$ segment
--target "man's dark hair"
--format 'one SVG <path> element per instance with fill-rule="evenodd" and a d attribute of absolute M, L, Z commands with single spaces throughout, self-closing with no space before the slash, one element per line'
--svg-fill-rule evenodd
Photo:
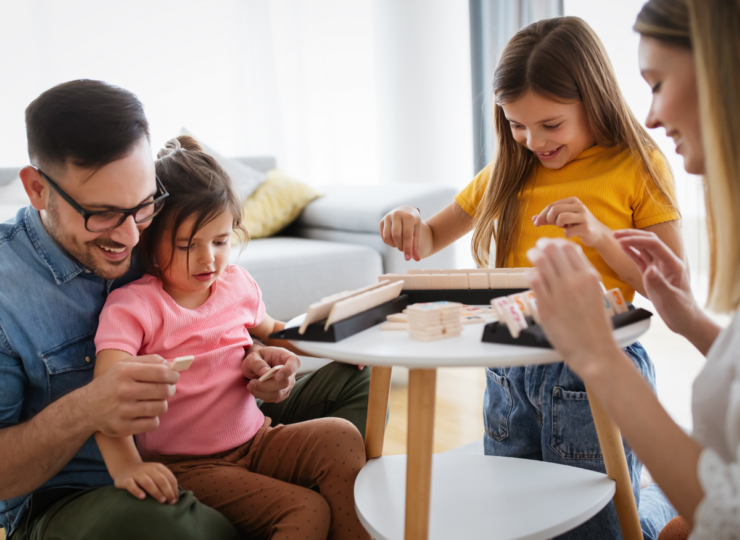
<path fill-rule="evenodd" d="M 124 157 L 143 136 L 149 137 L 148 125 L 141 102 L 132 92 L 100 81 L 90 80 L 75 80 L 58 85 L 44 92 L 26 108 L 26 122 L 29 157 L 32 163 L 40 167 L 64 167 L 68 161 L 77 166 L 85 168 L 100 167 Z"/>

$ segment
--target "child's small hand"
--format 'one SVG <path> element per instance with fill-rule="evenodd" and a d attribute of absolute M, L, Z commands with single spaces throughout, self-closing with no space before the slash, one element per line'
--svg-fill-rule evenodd
<path fill-rule="evenodd" d="M 126 490 L 139 499 L 144 499 L 147 493 L 161 503 L 175 504 L 179 498 L 177 480 L 172 472 L 164 464 L 151 462 L 139 462 L 127 466 L 112 475 L 117 488 Z"/>
<path fill-rule="evenodd" d="M 247 386 L 255 398 L 268 402 L 277 403 L 288 397 L 295 383 L 295 374 L 300 365 L 300 360 L 297 355 L 281 347 L 257 346 L 253 345 L 249 350 L 242 364 L 242 372 L 246 378 L 251 379 Z M 270 379 L 260 383 L 257 379 L 271 368 L 278 365 L 284 366 Z"/>
<path fill-rule="evenodd" d="M 585 246 L 597 248 L 606 239 L 611 237 L 611 230 L 594 217 L 588 208 L 577 197 L 570 197 L 553 203 L 544 208 L 540 214 L 533 216 L 532 220 L 535 226 L 553 225 L 562 228 L 567 238 L 579 237 Z"/>
<path fill-rule="evenodd" d="M 413 258 L 416 262 L 421 260 L 419 248 L 421 227 L 422 223 L 419 210 L 417 208 L 409 206 L 401 206 L 391 211 L 380 221 L 379 226 L 380 234 L 385 244 L 398 249 L 403 252 L 407 261 Z"/>

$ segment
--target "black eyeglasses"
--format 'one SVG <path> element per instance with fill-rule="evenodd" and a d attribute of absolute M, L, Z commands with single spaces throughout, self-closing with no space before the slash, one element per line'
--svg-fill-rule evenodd
<path fill-rule="evenodd" d="M 90 232 L 103 232 L 112 230 L 120 226 L 131 215 L 136 223 L 144 223 L 149 221 L 161 211 L 164 205 L 164 200 L 169 194 L 157 176 L 155 175 L 158 191 L 153 201 L 147 202 L 130 209 L 124 209 L 97 211 L 90 211 L 86 210 L 67 194 L 46 174 L 37 168 L 37 170 L 57 193 L 74 209 L 85 219 L 85 228 Z"/>

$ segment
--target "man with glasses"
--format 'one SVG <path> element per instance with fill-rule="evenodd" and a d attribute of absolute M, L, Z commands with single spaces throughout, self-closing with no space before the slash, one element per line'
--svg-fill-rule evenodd
<path fill-rule="evenodd" d="M 142 276 L 131 256 L 143 230 L 166 202 L 167 192 L 156 177 L 147 124 L 141 103 L 128 91 L 96 81 L 82 80 L 62 84 L 41 94 L 25 111 L 30 165 L 19 172 L 31 204 L 0 227 L 0 522 L 13 540 L 93 538 L 110 539 L 237 539 L 240 535 L 220 513 L 199 503 L 190 492 L 182 492 L 176 505 L 161 504 L 149 497 L 141 501 L 113 485 L 92 434 L 100 431 L 111 436 L 125 436 L 154 430 L 179 377 L 159 356 L 135 357 L 120 363 L 93 381 L 95 358 L 94 338 L 101 309 L 110 291 Z M 287 423 L 335 413 L 322 404 L 337 401 L 356 410 L 367 405 L 368 375 L 355 369 L 339 376 L 323 367 L 324 375 L 296 383 L 294 375 L 279 381 L 267 381 L 260 397 L 274 408 L 273 423 Z M 245 363 L 269 350 L 254 344 Z"/>

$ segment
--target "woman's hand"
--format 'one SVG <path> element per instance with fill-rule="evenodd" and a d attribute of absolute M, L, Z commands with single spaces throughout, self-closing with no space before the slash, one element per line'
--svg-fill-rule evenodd
<path fill-rule="evenodd" d="M 164 464 L 151 462 L 137 462 L 123 468 L 112 475 L 116 488 L 126 490 L 139 499 L 144 499 L 147 493 L 161 503 L 175 504 L 179 498 L 177 480 L 172 472 Z"/>
<path fill-rule="evenodd" d="M 666 324 L 671 330 L 688 338 L 702 353 L 706 354 L 721 329 L 709 319 L 697 303 L 690 288 L 690 276 L 687 264 L 660 240 L 654 233 L 632 229 L 613 232 L 614 236 L 624 250 L 637 265 L 642 275 L 644 287 L 648 297 Z"/>
<path fill-rule="evenodd" d="M 420 236 L 422 223 L 419 210 L 417 208 L 409 206 L 401 206 L 391 211 L 380 221 L 379 228 L 381 237 L 385 244 L 398 249 L 403 252 L 406 260 L 414 259 L 416 261 L 420 261 Z"/>
<path fill-rule="evenodd" d="M 242 372 L 246 378 L 251 379 L 247 386 L 255 398 L 272 403 L 277 403 L 287 398 L 295 383 L 295 374 L 300 365 L 300 360 L 297 355 L 281 347 L 269 347 L 255 343 L 248 350 L 242 365 Z M 271 368 L 278 365 L 283 366 L 271 379 L 260 383 L 257 379 Z"/>
<path fill-rule="evenodd" d="M 532 221 L 536 227 L 547 225 L 553 225 L 563 229 L 566 237 L 571 238 L 579 237 L 585 246 L 597 248 L 606 239 L 610 237 L 612 231 L 593 216 L 589 209 L 575 196 L 555 202 L 544 208 L 540 214 L 532 217 Z"/>
<path fill-rule="evenodd" d="M 543 238 L 526 254 L 536 269 L 528 273 L 530 285 L 536 296 L 537 306 L 543 329 L 549 341 L 563 356 L 566 363 L 584 380 L 614 353 L 620 354 L 619 348 L 613 339 L 611 322 L 605 310 L 603 295 L 600 285 L 600 275 L 585 257 L 580 246 L 568 240 Z"/>

